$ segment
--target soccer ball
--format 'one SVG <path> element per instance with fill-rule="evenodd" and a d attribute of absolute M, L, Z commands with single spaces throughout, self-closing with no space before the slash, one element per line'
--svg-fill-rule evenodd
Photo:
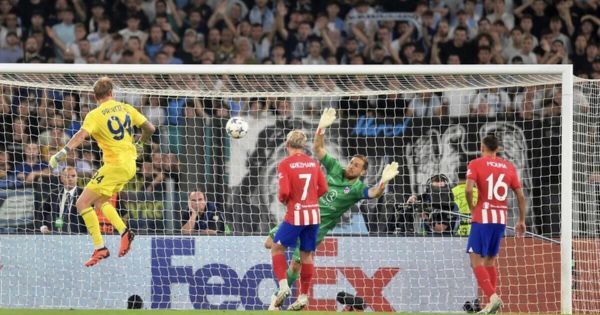
<path fill-rule="evenodd" d="M 226 131 L 229 136 L 235 139 L 239 139 L 245 137 L 248 131 L 248 123 L 243 119 L 239 117 L 233 117 L 231 118 L 230 118 L 226 125 Z"/>

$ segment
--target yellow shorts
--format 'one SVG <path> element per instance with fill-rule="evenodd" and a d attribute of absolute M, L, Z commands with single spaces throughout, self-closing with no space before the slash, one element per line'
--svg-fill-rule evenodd
<path fill-rule="evenodd" d="M 135 160 L 131 162 L 124 162 L 121 164 L 104 164 L 93 176 L 86 186 L 86 189 L 89 189 L 100 195 L 107 196 L 111 196 L 118 192 L 120 192 L 123 188 L 136 174 L 136 167 Z"/>

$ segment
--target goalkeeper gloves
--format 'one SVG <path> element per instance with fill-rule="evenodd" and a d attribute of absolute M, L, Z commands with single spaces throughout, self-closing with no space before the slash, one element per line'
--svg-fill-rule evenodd
<path fill-rule="evenodd" d="M 318 131 L 321 135 L 324 131 L 324 129 L 329 127 L 332 125 L 336 118 L 336 113 L 335 109 L 331 108 L 326 108 L 323 112 L 320 119 L 318 127 Z"/>
<path fill-rule="evenodd" d="M 142 155 L 144 152 L 144 142 L 140 141 L 139 141 L 134 144 L 136 149 L 136 154 L 137 152 L 138 157 Z"/>
<path fill-rule="evenodd" d="M 51 157 L 49 160 L 49 166 L 53 169 L 55 169 L 58 165 L 59 163 L 64 161 L 65 160 L 69 149 L 68 147 L 65 147 Z"/>
<path fill-rule="evenodd" d="M 399 172 L 398 169 L 398 164 L 397 162 L 393 162 L 385 166 L 383 171 L 381 179 L 381 183 L 385 185 L 386 184 L 396 176 L 397 176 Z"/>

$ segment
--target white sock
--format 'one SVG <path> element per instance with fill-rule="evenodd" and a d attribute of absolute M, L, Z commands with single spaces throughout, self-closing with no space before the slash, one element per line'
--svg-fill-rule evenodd
<path fill-rule="evenodd" d="M 288 279 L 284 279 L 279 281 L 279 286 L 280 290 L 289 290 L 289 286 L 287 280 Z"/>

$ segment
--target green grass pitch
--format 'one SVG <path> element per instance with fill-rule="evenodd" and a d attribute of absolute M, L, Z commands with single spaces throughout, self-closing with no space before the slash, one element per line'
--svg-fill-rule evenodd
<path fill-rule="evenodd" d="M 58 309 L 54 310 L 24 309 L 0 309 L 0 315 L 243 315 L 276 314 L 279 312 L 257 311 L 212 311 L 190 310 L 78 310 Z M 336 312 L 284 312 L 288 314 L 295 314 L 326 315 L 336 314 Z M 424 313 L 366 313 L 369 314 L 383 314 L 406 315 L 412 314 L 427 315 Z M 439 315 L 440 313 L 435 314 Z"/>

